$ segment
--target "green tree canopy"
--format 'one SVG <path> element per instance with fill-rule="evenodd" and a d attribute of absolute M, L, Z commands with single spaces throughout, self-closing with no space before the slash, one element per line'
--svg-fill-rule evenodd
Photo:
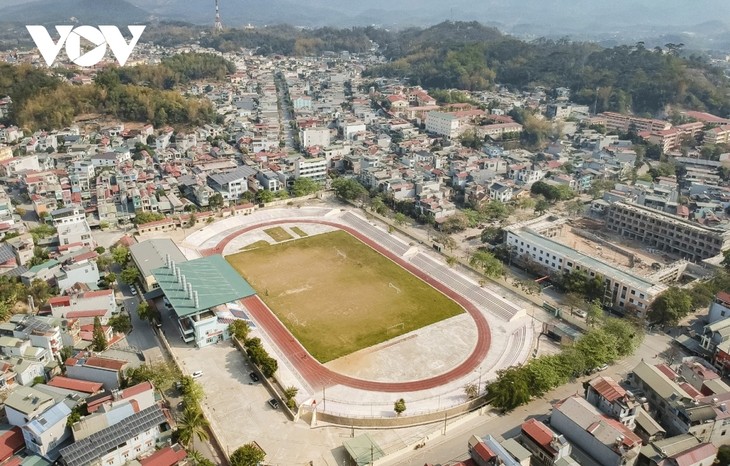
<path fill-rule="evenodd" d="M 249 443 L 240 447 L 233 452 L 230 457 L 230 462 L 231 466 L 257 466 L 265 460 L 265 454 L 255 443 Z"/>
<path fill-rule="evenodd" d="M 648 317 L 651 322 L 658 324 L 667 324 L 674 325 L 691 312 L 692 308 L 692 298 L 688 292 L 678 287 L 671 287 L 658 296 L 651 305 Z"/>
<path fill-rule="evenodd" d="M 95 351 L 100 352 L 106 350 L 108 346 L 108 341 L 101 324 L 100 320 L 98 316 L 96 316 L 93 323 L 92 346 Z"/>
<path fill-rule="evenodd" d="M 336 178 L 332 183 L 332 187 L 336 195 L 341 198 L 347 200 L 356 200 L 367 192 L 365 188 L 356 180 L 352 178 L 342 178 Z"/>
<path fill-rule="evenodd" d="M 292 186 L 292 194 L 297 197 L 303 196 L 315 193 L 322 188 L 316 181 L 309 178 L 301 177 L 296 179 Z"/>

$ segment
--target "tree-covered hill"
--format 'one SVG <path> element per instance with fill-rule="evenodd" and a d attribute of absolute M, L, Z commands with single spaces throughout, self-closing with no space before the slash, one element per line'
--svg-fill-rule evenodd
<path fill-rule="evenodd" d="M 231 62 L 212 54 L 189 53 L 166 58 L 160 65 L 143 65 L 131 67 L 113 67 L 98 73 L 94 85 L 76 86 L 63 81 L 60 76 L 52 76 L 50 70 L 0 64 L 0 96 L 9 94 L 14 103 L 12 113 L 8 122 L 34 130 L 59 128 L 71 124 L 76 116 L 86 113 L 104 113 L 129 121 L 152 122 L 155 126 L 200 124 L 212 121 L 216 116 L 209 101 L 185 97 L 174 89 L 178 84 L 200 79 L 224 79 L 227 73 L 235 71 L 235 67 Z"/>
<path fill-rule="evenodd" d="M 708 110 L 723 115 L 730 115 L 730 82 L 719 69 L 712 67 L 699 56 L 681 57 L 681 45 L 669 44 L 663 48 L 649 49 L 639 43 L 634 46 L 619 46 L 605 49 L 591 43 L 577 43 L 564 40 L 539 40 L 527 42 L 507 36 L 495 35 L 491 39 L 479 40 L 472 35 L 463 34 L 462 40 L 438 40 L 439 35 L 427 30 L 420 33 L 421 40 L 409 42 L 401 38 L 415 35 L 409 31 L 386 37 L 397 51 L 386 47 L 386 54 L 392 58 L 389 63 L 368 69 L 368 76 L 407 77 L 411 83 L 433 88 L 462 88 L 472 90 L 488 90 L 495 82 L 520 89 L 538 86 L 571 88 L 575 101 L 596 106 L 598 111 L 609 110 L 654 114 L 663 111 L 668 105 Z M 451 24 L 458 30 L 469 31 L 462 23 L 444 23 L 435 27 L 441 30 Z M 484 34 L 476 26 L 472 30 Z"/>

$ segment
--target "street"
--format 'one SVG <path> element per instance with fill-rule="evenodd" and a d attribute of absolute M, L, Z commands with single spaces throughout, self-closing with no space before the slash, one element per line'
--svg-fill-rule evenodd
<path fill-rule="evenodd" d="M 589 377 L 584 377 L 554 390 L 545 396 L 534 400 L 530 403 L 504 415 L 491 414 L 479 417 L 461 426 L 455 428 L 445 436 L 440 436 L 426 442 L 426 446 L 416 451 L 405 459 L 389 464 L 408 466 L 422 466 L 426 463 L 443 464 L 468 458 L 467 443 L 471 435 L 483 436 L 490 434 L 497 438 L 511 438 L 519 434 L 521 424 L 531 418 L 543 419 L 547 417 L 553 403 L 577 393 L 583 394 L 583 383 L 598 375 L 609 376 L 619 381 L 645 357 L 652 363 L 666 362 L 664 358 L 671 344 L 671 338 L 665 334 L 647 334 L 642 344 L 633 355 L 618 362 L 604 371 Z"/>

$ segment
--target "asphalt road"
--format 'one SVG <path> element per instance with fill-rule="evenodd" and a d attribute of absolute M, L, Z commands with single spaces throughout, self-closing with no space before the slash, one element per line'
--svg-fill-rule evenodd
<path fill-rule="evenodd" d="M 423 448 L 416 450 L 406 458 L 390 464 L 402 466 L 422 466 L 427 463 L 436 464 L 446 464 L 468 458 L 467 443 L 472 434 L 482 437 L 488 434 L 506 439 L 514 437 L 519 434 L 521 424 L 531 418 L 543 419 L 547 417 L 553 403 L 577 393 L 583 394 L 583 383 L 592 377 L 582 378 L 558 388 L 538 399 L 505 415 L 486 415 L 455 428 L 444 436 L 430 439 Z M 666 362 L 665 358 L 671 345 L 671 339 L 667 334 L 655 333 L 646 335 L 643 343 L 634 355 L 618 362 L 597 375 L 611 376 L 616 380 L 621 380 L 645 357 L 652 363 Z"/>

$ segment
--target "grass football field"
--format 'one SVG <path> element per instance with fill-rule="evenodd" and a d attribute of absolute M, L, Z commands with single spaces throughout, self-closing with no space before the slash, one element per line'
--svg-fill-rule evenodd
<path fill-rule="evenodd" d="M 292 241 L 237 253 L 226 258 L 254 288 L 267 305 L 317 360 L 324 363 L 464 312 L 460 306 L 410 273 L 344 231 L 337 231 L 306 237 Z"/>

